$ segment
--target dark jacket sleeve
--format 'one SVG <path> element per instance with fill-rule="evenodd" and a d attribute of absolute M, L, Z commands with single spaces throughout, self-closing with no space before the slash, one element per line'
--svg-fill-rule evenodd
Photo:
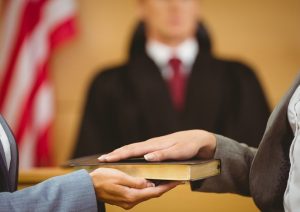
<path fill-rule="evenodd" d="M 249 182 L 249 175 L 253 159 L 254 159 L 257 149 L 249 147 L 245 145 L 228 138 L 216 134 L 217 142 L 217 146 L 214 158 L 221 159 L 221 174 L 217 176 L 206 179 L 200 183 L 196 181 L 191 183 L 192 190 L 204 192 L 227 193 L 234 193 L 242 195 L 249 196 L 250 195 Z"/>
<path fill-rule="evenodd" d="M 234 139 L 253 147 L 258 147 L 260 141 L 262 137 L 270 114 L 270 110 L 264 93 L 262 88 L 254 72 L 248 67 L 239 63 L 231 63 L 230 73 L 231 79 L 231 93 L 236 94 L 226 101 L 231 105 L 228 111 L 224 111 L 226 123 L 230 123 L 223 127 L 226 136 Z"/>
<path fill-rule="evenodd" d="M 86 105 L 84 110 L 78 137 L 74 152 L 73 157 L 80 157 L 88 155 L 103 153 L 113 150 L 118 143 L 118 135 L 114 133 L 115 129 L 114 123 L 115 117 L 114 109 L 115 105 L 113 100 L 114 96 L 114 90 L 117 89 L 111 85 L 115 85 L 115 78 L 114 74 L 110 71 L 104 71 L 97 75 L 92 82 L 87 95 Z"/>

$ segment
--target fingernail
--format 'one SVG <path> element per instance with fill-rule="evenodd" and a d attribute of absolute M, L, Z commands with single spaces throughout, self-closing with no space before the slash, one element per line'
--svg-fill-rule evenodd
<path fill-rule="evenodd" d="M 106 156 L 108 155 L 105 154 L 103 155 L 102 155 L 97 159 L 103 161 L 104 161 Z"/>
<path fill-rule="evenodd" d="M 155 155 L 153 154 L 147 154 L 144 156 L 145 160 L 150 161 L 156 160 L 155 159 Z"/>
<path fill-rule="evenodd" d="M 107 161 L 111 160 L 112 157 L 110 156 L 105 156 L 105 161 Z"/>
<path fill-rule="evenodd" d="M 150 182 L 148 182 L 147 185 L 147 187 L 155 187 L 155 184 Z"/>

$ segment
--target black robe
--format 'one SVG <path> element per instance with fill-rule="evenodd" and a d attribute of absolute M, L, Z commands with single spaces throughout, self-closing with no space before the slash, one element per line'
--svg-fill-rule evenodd
<path fill-rule="evenodd" d="M 264 131 L 269 114 L 269 108 L 261 87 L 253 71 L 248 67 L 238 62 L 221 60 L 214 58 L 211 53 L 200 49 L 200 53 L 198 54 L 187 83 L 186 98 L 184 110 L 180 113 L 176 112 L 172 104 L 170 95 L 167 85 L 155 63 L 143 52 L 130 58 L 126 64 L 103 71 L 95 77 L 89 90 L 77 144 L 73 157 L 78 157 L 92 154 L 108 152 L 124 145 L 171 133 L 176 131 L 192 129 L 203 129 L 229 137 L 252 146 L 257 147 Z"/>

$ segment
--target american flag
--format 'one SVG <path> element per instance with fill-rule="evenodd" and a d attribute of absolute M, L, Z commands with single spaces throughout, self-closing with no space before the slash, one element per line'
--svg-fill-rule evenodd
<path fill-rule="evenodd" d="M 34 166 L 51 165 L 51 154 L 49 142 L 49 134 L 54 118 L 54 102 L 53 89 L 49 75 L 49 60 L 54 49 L 61 43 L 75 34 L 75 14 L 76 6 L 74 0 L 4 0 L 3 24 L 3 28 L 0 37 L 0 112 L 6 119 L 14 132 L 19 149 L 19 159 L 21 168 L 29 168 Z"/>

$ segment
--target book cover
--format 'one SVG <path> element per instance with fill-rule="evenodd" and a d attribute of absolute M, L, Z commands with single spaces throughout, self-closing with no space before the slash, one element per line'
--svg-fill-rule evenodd
<path fill-rule="evenodd" d="M 99 162 L 97 158 L 101 155 L 95 155 L 74 159 L 69 161 L 62 166 L 66 167 L 83 168 L 89 170 L 93 170 L 97 168 L 112 168 L 117 169 L 126 173 L 132 176 L 145 178 L 152 180 L 164 180 L 187 181 L 191 181 L 203 179 L 220 174 L 221 170 L 221 161 L 217 159 L 209 160 L 198 160 L 176 161 L 149 162 L 142 158 L 132 158 L 116 162 L 106 162 L 108 163 Z"/>

